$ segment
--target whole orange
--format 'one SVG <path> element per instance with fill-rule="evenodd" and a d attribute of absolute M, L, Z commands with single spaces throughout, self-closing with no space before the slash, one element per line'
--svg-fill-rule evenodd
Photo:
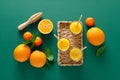
<path fill-rule="evenodd" d="M 92 27 L 94 28 L 90 28 L 87 32 L 87 38 L 89 42 L 90 43 L 94 46 L 98 46 L 102 44 L 103 43 L 105 39 L 105 35 L 103 31 L 99 28 L 97 27 Z"/>
<path fill-rule="evenodd" d="M 30 55 L 31 51 L 30 47 L 24 44 L 21 44 L 17 46 L 14 50 L 14 59 L 19 62 L 25 62 L 27 59 L 28 61 L 28 59 Z"/>
<path fill-rule="evenodd" d="M 40 46 L 42 43 L 42 41 L 41 37 L 39 37 L 37 36 L 34 42 L 35 47 L 36 46 Z"/>
<path fill-rule="evenodd" d="M 86 25 L 90 27 L 94 26 L 94 22 L 95 22 L 93 17 L 88 17 L 85 22 L 86 22 Z"/>
<path fill-rule="evenodd" d="M 33 36 L 31 32 L 25 32 L 23 35 L 24 40 L 31 40 Z"/>
<path fill-rule="evenodd" d="M 36 51 L 33 51 L 30 57 L 30 63 L 33 67 L 40 68 L 44 66 L 46 62 L 46 57 L 45 53 L 38 50 L 34 50 Z"/>

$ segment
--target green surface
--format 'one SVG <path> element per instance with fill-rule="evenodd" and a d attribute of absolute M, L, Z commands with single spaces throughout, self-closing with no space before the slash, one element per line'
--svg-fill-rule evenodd
<path fill-rule="evenodd" d="M 120 19 L 120 12 L 119 5 L 120 1 L 118 0 L 0 0 L 0 80 L 76 80 L 74 79 L 81 80 L 120 80 L 120 74 L 119 76 L 120 68 L 120 54 L 119 50 L 120 40 L 119 35 L 120 25 L 119 27 Z M 57 21 L 66 21 L 70 21 L 77 20 L 82 13 L 83 17 L 82 20 L 85 24 L 85 18 L 91 16 L 95 18 L 95 25 L 99 27 L 104 30 L 106 37 L 105 46 L 106 44 L 106 50 L 104 54 L 100 57 L 96 57 L 95 55 L 95 51 L 96 49 L 90 45 L 86 39 L 86 35 L 85 34 L 87 29 L 85 25 L 84 23 L 84 44 L 88 46 L 87 50 L 85 50 L 84 59 L 84 64 L 83 66 L 75 67 L 59 67 L 57 63 L 57 49 L 56 45 L 57 41 L 53 36 L 54 33 L 57 33 Z M 43 39 L 43 44 L 39 49 L 41 50 L 45 48 L 43 47 L 49 47 L 53 52 L 55 56 L 55 63 L 50 67 L 46 69 L 45 68 L 41 69 L 37 69 L 31 66 L 28 61 L 24 63 L 19 63 L 14 60 L 13 55 L 13 51 L 16 46 L 23 41 L 22 36 L 25 31 L 30 31 L 34 33 L 38 33 L 37 26 L 38 22 L 28 26 L 28 28 L 27 28 L 21 32 L 17 31 L 17 26 L 28 19 L 31 15 L 42 10 L 44 14 L 42 18 L 42 19 L 47 18 L 51 20 L 54 24 L 54 29 L 52 33 L 46 36 L 44 35 L 40 35 Z"/>

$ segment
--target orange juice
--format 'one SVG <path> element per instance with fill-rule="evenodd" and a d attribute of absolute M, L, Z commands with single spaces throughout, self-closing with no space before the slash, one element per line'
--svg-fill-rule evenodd
<path fill-rule="evenodd" d="M 79 34 L 82 30 L 82 23 L 78 21 L 75 21 L 71 23 L 70 26 L 70 31 L 74 34 Z"/>
<path fill-rule="evenodd" d="M 59 40 L 57 44 L 58 49 L 63 50 L 61 51 L 65 51 L 69 48 L 70 44 L 69 40 L 64 38 L 63 38 Z"/>
<path fill-rule="evenodd" d="M 79 48 L 74 48 L 70 51 L 69 55 L 72 60 L 77 62 L 81 60 L 83 56 L 82 50 L 81 52 Z"/>

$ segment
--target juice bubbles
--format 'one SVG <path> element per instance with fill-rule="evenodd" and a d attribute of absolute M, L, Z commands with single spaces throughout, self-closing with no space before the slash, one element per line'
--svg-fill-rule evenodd
<path fill-rule="evenodd" d="M 65 51 L 69 48 L 70 44 L 69 40 L 64 38 L 63 38 L 59 40 L 57 44 L 57 46 L 60 50 Z"/>
<path fill-rule="evenodd" d="M 83 56 L 82 50 L 81 52 L 79 48 L 74 48 L 70 51 L 69 55 L 72 60 L 77 62 L 81 60 Z"/>
<path fill-rule="evenodd" d="M 78 21 L 75 21 L 71 23 L 70 26 L 70 31 L 74 34 L 79 34 L 82 30 L 82 23 Z"/>

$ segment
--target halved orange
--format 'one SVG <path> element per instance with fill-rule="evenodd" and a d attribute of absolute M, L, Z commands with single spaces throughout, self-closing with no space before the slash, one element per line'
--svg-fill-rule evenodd
<path fill-rule="evenodd" d="M 38 30 L 42 33 L 45 34 L 49 34 L 53 29 L 53 24 L 51 20 L 47 19 L 43 19 L 43 20 L 39 22 L 38 26 Z"/>

